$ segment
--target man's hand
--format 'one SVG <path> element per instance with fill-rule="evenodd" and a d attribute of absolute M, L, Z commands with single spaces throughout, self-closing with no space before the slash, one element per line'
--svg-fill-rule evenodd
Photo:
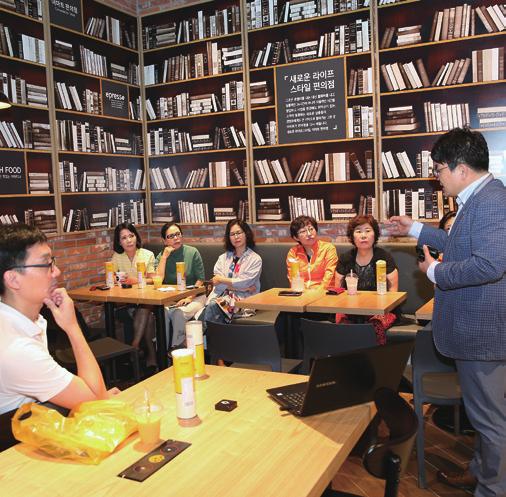
<path fill-rule="evenodd" d="M 427 245 L 423 245 L 423 250 L 425 258 L 426 259 L 422 262 L 418 262 L 419 269 L 425 273 L 427 273 L 429 266 L 436 260 L 430 255 L 429 250 Z"/>
<path fill-rule="evenodd" d="M 394 216 L 390 218 L 386 227 L 389 233 L 394 236 L 405 236 L 408 234 L 411 227 L 413 223 L 413 221 L 410 217 L 406 216 Z"/>
<path fill-rule="evenodd" d="M 44 303 L 51 311 L 57 324 L 66 332 L 71 332 L 75 327 L 79 328 L 72 299 L 68 295 L 64 288 L 56 288 L 51 293 L 50 297 L 44 298 Z"/>
<path fill-rule="evenodd" d="M 212 279 L 211 280 L 214 286 L 215 286 L 221 283 L 224 283 L 224 279 L 222 276 L 218 275 L 214 275 Z"/>
<path fill-rule="evenodd" d="M 185 306 L 191 303 L 193 299 L 192 297 L 189 297 L 182 299 L 178 301 L 175 305 L 176 307 L 180 307 Z"/>

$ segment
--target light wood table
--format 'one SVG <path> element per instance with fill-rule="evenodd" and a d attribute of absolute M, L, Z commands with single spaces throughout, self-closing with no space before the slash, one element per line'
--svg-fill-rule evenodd
<path fill-rule="evenodd" d="M 104 291 L 100 290 L 90 290 L 89 286 L 73 289 L 68 291 L 71 298 L 75 300 L 100 302 L 104 302 L 106 331 L 110 336 L 115 337 L 115 328 L 114 307 L 116 303 L 124 304 L 145 305 L 151 305 L 155 307 L 156 336 L 157 342 L 157 362 L 160 369 L 167 368 L 168 364 L 167 349 L 167 342 L 165 328 L 164 306 L 189 296 L 193 295 L 197 295 L 205 292 L 205 288 L 195 288 L 182 291 L 177 290 L 164 292 L 155 289 L 151 284 L 142 289 L 137 288 L 134 284 L 132 288 L 126 289 L 116 286 Z"/>
<path fill-rule="evenodd" d="M 432 320 L 434 302 L 434 298 L 433 298 L 427 302 L 417 310 L 416 309 L 415 316 L 418 321 L 419 320 L 428 321 Z"/>
<path fill-rule="evenodd" d="M 349 296 L 346 292 L 336 295 L 323 295 L 319 298 L 306 306 L 306 312 L 327 313 L 340 313 L 358 315 L 373 315 L 378 314 L 383 315 L 395 308 L 407 299 L 407 292 L 388 292 L 384 295 L 380 295 L 374 291 L 358 291 L 356 295 Z"/>
<path fill-rule="evenodd" d="M 205 496 L 210 497 L 268 497 L 272 496 L 319 497 L 340 467 L 374 415 L 374 404 L 366 404 L 309 417 L 298 418 L 279 410 L 279 406 L 268 397 L 264 389 L 307 380 L 304 376 L 210 366 L 206 366 L 211 378 L 196 385 L 197 410 L 202 422 L 198 427 L 188 428 L 178 426 L 175 414 L 175 398 L 172 370 L 165 370 L 121 393 L 119 397 L 129 402 L 142 399 L 146 387 L 163 403 L 166 409 L 162 424 L 162 438 L 191 442 L 191 446 L 142 483 L 120 478 L 115 476 L 143 456 L 137 434 L 132 435 L 116 452 L 96 466 L 54 460 L 34 451 L 22 443 L 0 454 L 0 494 L 11 497 L 46 497 L 51 496 L 74 497 L 183 497 Z M 215 411 L 214 404 L 222 399 L 238 400 L 238 407 L 232 412 Z"/>

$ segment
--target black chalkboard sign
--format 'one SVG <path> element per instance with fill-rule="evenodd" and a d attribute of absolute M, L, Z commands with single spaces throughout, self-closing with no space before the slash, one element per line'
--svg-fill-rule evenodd
<path fill-rule="evenodd" d="M 276 68 L 276 100 L 278 120 L 278 137 L 279 143 L 309 142 L 346 138 L 346 118 L 344 60 L 342 58 L 327 60 L 319 60 Z"/>
<path fill-rule="evenodd" d="M 49 0 L 50 21 L 54 24 L 67 28 L 82 31 L 82 17 L 81 0 Z"/>
<path fill-rule="evenodd" d="M 128 118 L 129 115 L 128 110 L 128 89 L 125 85 L 118 84 L 103 80 L 102 83 L 102 95 L 103 113 L 108 116 Z"/>
<path fill-rule="evenodd" d="M 24 162 L 24 156 L 22 152 L 18 152 L 0 151 L 0 194 L 27 194 L 26 183 L 26 174 Z"/>

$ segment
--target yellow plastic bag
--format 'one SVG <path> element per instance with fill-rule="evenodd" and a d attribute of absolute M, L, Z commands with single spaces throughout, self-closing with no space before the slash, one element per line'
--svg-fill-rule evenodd
<path fill-rule="evenodd" d="M 55 410 L 33 403 L 25 404 L 18 409 L 12 419 L 12 430 L 16 439 L 59 459 L 76 461 L 88 464 L 97 464 L 114 451 L 116 447 L 132 433 L 137 430 L 137 423 L 130 406 L 118 400 L 113 399 L 84 402 L 66 418 Z"/>

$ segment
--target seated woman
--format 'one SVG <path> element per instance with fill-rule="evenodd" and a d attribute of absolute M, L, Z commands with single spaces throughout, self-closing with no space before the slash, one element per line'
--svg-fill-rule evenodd
<path fill-rule="evenodd" d="M 336 271 L 340 286 L 346 287 L 345 276 L 352 270 L 358 277 L 358 290 L 369 291 L 376 291 L 376 261 L 385 259 L 387 267 L 387 290 L 392 291 L 398 291 L 398 271 L 395 262 L 390 254 L 384 250 L 376 246 L 380 233 L 377 221 L 371 215 L 359 215 L 350 220 L 347 229 L 347 235 L 354 248 L 340 256 Z M 398 317 L 393 313 L 388 313 L 384 315 L 374 315 L 366 319 L 374 325 L 378 345 L 386 344 L 386 331 L 395 321 Z M 346 319 L 352 322 L 361 322 L 364 318 L 360 316 L 347 316 L 343 314 L 336 314 L 336 324 Z"/>
<path fill-rule="evenodd" d="M 287 255 L 286 260 L 288 278 L 291 284 L 290 261 L 298 260 L 300 274 L 305 284 L 306 288 L 316 288 L 320 287 L 325 288 L 332 285 L 336 266 L 338 258 L 336 250 L 333 244 L 319 239 L 318 234 L 318 226 L 316 221 L 313 217 L 307 216 L 299 216 L 290 223 L 290 234 L 293 239 L 297 241 L 297 245 L 290 249 Z"/>
<path fill-rule="evenodd" d="M 449 211 L 440 219 L 439 224 L 439 229 L 444 229 L 448 234 L 455 220 L 456 214 L 457 216 L 457 211 Z"/>
<path fill-rule="evenodd" d="M 198 318 L 204 322 L 210 321 L 217 322 L 229 322 L 232 318 L 251 315 L 252 311 L 240 309 L 234 309 L 233 305 L 234 301 L 246 298 L 260 292 L 260 277 L 262 269 L 262 258 L 252 250 L 255 246 L 254 235 L 247 222 L 237 219 L 228 221 L 225 231 L 224 242 L 226 252 L 220 255 L 214 267 L 214 275 L 212 281 L 214 288 L 208 297 L 206 306 Z"/>
<path fill-rule="evenodd" d="M 185 262 L 186 285 L 202 286 L 204 281 L 204 267 L 201 255 L 196 248 L 183 243 L 183 232 L 179 224 L 171 222 L 163 225 L 161 235 L 165 248 L 158 255 L 156 259 L 157 265 L 157 274 L 163 277 L 163 284 L 177 285 L 176 262 Z M 205 294 L 193 297 L 187 297 L 180 300 L 173 306 L 165 308 L 167 341 L 169 338 L 170 325 L 173 333 L 172 344 L 168 343 L 173 349 L 185 343 L 185 323 L 204 307 L 206 299 Z"/>
<path fill-rule="evenodd" d="M 138 283 L 137 274 L 137 262 L 145 262 L 146 266 L 146 274 L 148 281 L 155 273 L 154 264 L 155 260 L 154 255 L 151 251 L 141 248 L 142 243 L 141 238 L 134 225 L 128 222 L 124 222 L 116 226 L 114 234 L 114 251 L 112 259 L 117 271 L 124 272 L 128 275 L 125 283 L 133 285 Z M 149 329 L 149 323 L 151 311 L 151 306 L 138 306 L 134 308 L 133 317 L 134 338 L 131 344 L 138 349 L 143 338 L 147 352 L 146 365 L 151 368 L 156 367 L 156 357 L 153 344 L 154 328 Z"/>

